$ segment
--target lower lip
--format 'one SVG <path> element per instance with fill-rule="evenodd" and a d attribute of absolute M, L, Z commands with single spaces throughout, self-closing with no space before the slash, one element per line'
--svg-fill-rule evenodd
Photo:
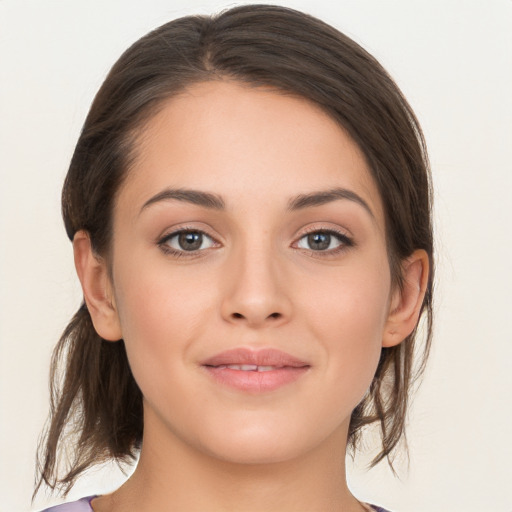
<path fill-rule="evenodd" d="M 212 377 L 218 382 L 224 385 L 249 393 L 261 393 L 273 391 L 296 381 L 307 372 L 310 366 L 298 367 L 285 367 L 262 372 L 254 371 L 233 370 L 233 369 L 210 366 L 203 366 Z"/>

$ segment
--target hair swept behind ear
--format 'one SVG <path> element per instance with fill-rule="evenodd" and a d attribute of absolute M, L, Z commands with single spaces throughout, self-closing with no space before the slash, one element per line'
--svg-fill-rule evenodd
<path fill-rule="evenodd" d="M 353 411 L 349 428 L 349 448 L 354 456 L 356 448 L 366 426 L 377 423 L 381 434 L 382 442 L 382 448 L 369 464 L 371 468 L 386 458 L 392 471 L 396 474 L 393 462 L 393 457 L 396 448 L 401 441 L 406 449 L 404 453 L 408 455 L 406 431 L 407 413 L 414 388 L 423 375 L 431 347 L 433 327 L 432 300 L 431 296 L 426 296 L 423 305 L 428 314 L 423 317 L 425 323 L 422 327 L 426 334 L 420 349 L 418 345 L 417 333 L 421 321 L 405 340 L 395 346 L 382 348 L 381 355 L 375 376 L 366 395 Z M 423 351 L 422 356 L 415 366 L 415 354 L 417 350 Z M 431 294 L 431 284 L 427 290 L 427 295 Z"/>
<path fill-rule="evenodd" d="M 43 481 L 53 490 L 57 488 L 62 489 L 64 497 L 69 492 L 77 476 L 90 466 L 103 460 L 115 459 L 121 464 L 135 458 L 142 439 L 142 395 L 130 371 L 123 341 L 113 342 L 103 340 L 95 331 L 85 302 L 75 314 L 63 333 L 53 353 L 50 370 L 50 413 L 45 431 L 39 443 L 37 461 L 38 476 L 33 497 L 37 494 Z M 58 455 L 65 452 L 61 445 L 68 444 L 70 436 L 73 440 L 74 451 L 72 460 L 60 461 Z M 63 475 L 58 474 L 61 461 L 66 469 Z M 59 374 L 58 368 L 66 368 L 63 375 Z"/>

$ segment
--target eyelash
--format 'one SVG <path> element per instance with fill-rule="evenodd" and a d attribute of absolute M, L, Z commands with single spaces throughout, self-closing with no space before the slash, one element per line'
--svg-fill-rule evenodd
<path fill-rule="evenodd" d="M 348 249 L 355 246 L 354 240 L 342 232 L 332 229 L 310 228 L 291 246 L 294 246 L 302 240 L 312 234 L 321 234 L 333 236 L 340 242 L 339 246 L 333 249 L 323 250 L 317 250 L 295 247 L 306 252 L 315 257 L 324 257 L 335 256 Z M 183 234 L 198 234 L 211 240 L 213 243 L 212 248 L 219 244 L 215 239 L 202 230 L 195 228 L 188 228 L 184 227 L 170 233 L 158 240 L 157 244 L 163 252 L 176 258 L 185 257 L 190 258 L 199 257 L 200 253 L 210 248 L 194 250 L 190 251 L 173 249 L 168 245 L 170 240 Z"/>

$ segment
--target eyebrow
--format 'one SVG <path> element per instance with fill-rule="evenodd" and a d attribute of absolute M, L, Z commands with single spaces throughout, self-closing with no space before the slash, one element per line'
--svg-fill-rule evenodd
<path fill-rule="evenodd" d="M 301 194 L 289 200 L 287 207 L 288 211 L 295 211 L 307 208 L 319 206 L 338 200 L 349 200 L 361 205 L 374 219 L 374 215 L 368 204 L 361 196 L 350 190 L 342 188 L 335 188 L 323 191 L 318 191 L 306 194 Z M 226 207 L 225 203 L 221 196 L 212 193 L 190 189 L 185 189 L 181 188 L 177 189 L 168 188 L 154 195 L 143 204 L 140 213 L 151 205 L 163 201 L 168 201 L 173 200 L 186 202 L 210 209 L 219 210 L 224 210 Z"/>
<path fill-rule="evenodd" d="M 196 190 L 186 189 L 169 189 L 164 190 L 153 196 L 145 202 L 141 209 L 140 213 L 152 204 L 163 201 L 176 200 L 186 202 L 211 209 L 220 210 L 225 210 L 225 204 L 222 198 L 215 194 Z"/>
<path fill-rule="evenodd" d="M 347 200 L 352 201 L 360 205 L 369 213 L 372 218 L 375 218 L 373 213 L 369 205 L 361 196 L 350 190 L 342 188 L 335 188 L 324 191 L 320 191 L 307 194 L 301 194 L 290 200 L 288 204 L 288 210 L 294 211 L 306 208 L 319 206 L 338 200 Z"/>

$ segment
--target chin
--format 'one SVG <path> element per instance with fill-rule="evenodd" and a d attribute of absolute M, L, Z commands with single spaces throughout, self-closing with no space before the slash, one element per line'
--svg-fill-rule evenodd
<path fill-rule="evenodd" d="M 240 465 L 263 465 L 274 464 L 288 461 L 300 456 L 303 450 L 298 446 L 285 445 L 274 440 L 270 443 L 262 440 L 257 440 L 250 442 L 242 442 L 240 441 L 210 448 L 209 455 L 217 459 L 228 463 Z"/>
<path fill-rule="evenodd" d="M 268 422 L 252 423 L 251 425 L 235 426 L 215 432 L 210 431 L 205 442 L 201 443 L 204 451 L 214 458 L 233 464 L 256 465 L 274 464 L 289 461 L 300 457 L 309 451 L 316 445 L 321 444 L 321 440 L 317 438 L 311 439 L 311 433 L 303 432 L 296 424 L 280 425 L 273 425 Z"/>

